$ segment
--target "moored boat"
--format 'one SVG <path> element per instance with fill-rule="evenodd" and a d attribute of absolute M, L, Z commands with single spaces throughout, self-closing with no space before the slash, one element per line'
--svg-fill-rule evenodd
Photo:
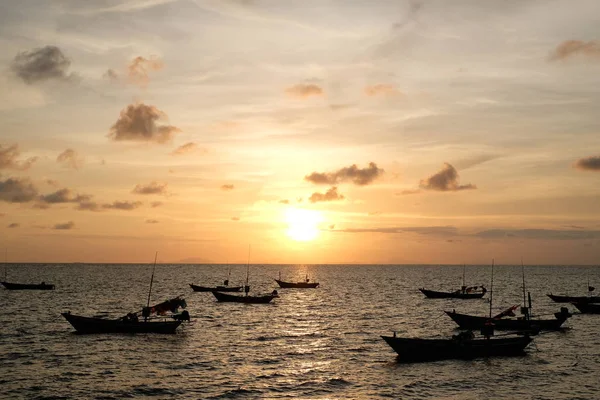
<path fill-rule="evenodd" d="M 582 313 L 587 314 L 600 314 L 600 304 L 585 302 L 575 302 L 571 303 Z"/>
<path fill-rule="evenodd" d="M 464 332 L 451 338 L 439 339 L 405 338 L 400 338 L 395 336 L 381 336 L 386 342 L 398 355 L 398 360 L 404 362 L 432 361 L 446 359 L 469 359 L 483 357 L 508 356 L 523 355 L 524 350 L 533 339 L 527 335 L 511 337 L 504 337 L 494 338 L 490 337 L 474 338 L 471 332 Z"/>
<path fill-rule="evenodd" d="M 472 287 L 468 288 L 464 286 L 462 288 L 456 291 L 452 292 L 447 292 L 430 290 L 423 288 L 418 289 L 427 297 L 430 298 L 445 298 L 468 299 L 480 299 L 485 295 L 487 291 L 485 287 Z"/>
<path fill-rule="evenodd" d="M 181 320 L 167 321 L 162 321 L 126 320 L 122 318 L 116 319 L 107 319 L 74 315 L 69 312 L 60 313 L 75 329 L 79 333 L 83 334 L 104 333 L 147 333 L 174 334 L 177 328 L 182 322 Z"/>
<path fill-rule="evenodd" d="M 600 296 L 568 296 L 548 294 L 546 295 L 555 302 L 562 303 L 600 303 Z"/>
<path fill-rule="evenodd" d="M 526 331 L 533 330 L 558 330 L 562 325 L 571 315 L 566 307 L 562 307 L 560 312 L 554 313 L 555 319 L 535 319 L 522 317 L 518 318 L 505 318 L 506 315 L 492 317 L 484 316 L 476 316 L 458 313 L 454 310 L 444 312 L 462 329 L 470 329 L 474 330 L 481 329 L 487 322 L 492 321 L 496 330 L 504 330 Z M 509 310 L 514 309 L 512 306 Z"/>
<path fill-rule="evenodd" d="M 219 302 L 232 302 L 252 304 L 265 304 L 271 302 L 274 298 L 278 297 L 277 291 L 275 289 L 271 294 L 265 295 L 255 296 L 251 296 L 246 293 L 244 296 L 240 295 L 235 295 L 214 291 L 212 293 Z"/>
<path fill-rule="evenodd" d="M 16 283 L 4 282 L 0 282 L 7 290 L 54 290 L 56 285 L 51 284 L 47 284 L 43 282 L 39 284 L 30 284 Z"/>
<path fill-rule="evenodd" d="M 310 282 L 310 280 L 308 276 L 308 274 L 306 274 L 304 281 L 295 282 L 291 282 L 283 281 L 281 278 L 281 272 L 279 272 L 279 279 L 273 279 L 276 281 L 280 288 L 316 288 L 320 285 L 319 284 L 318 282 Z"/>

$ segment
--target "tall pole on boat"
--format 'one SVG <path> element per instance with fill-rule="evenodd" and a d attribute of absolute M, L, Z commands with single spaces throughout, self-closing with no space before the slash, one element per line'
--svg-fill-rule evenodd
<path fill-rule="evenodd" d="M 7 260 L 7 248 L 5 248 L 5 262 L 4 260 L 5 268 L 5 283 L 7 280 L 7 269 L 8 265 Z M 589 278 L 588 280 L 588 288 L 589 286 Z"/>
<path fill-rule="evenodd" d="M 521 257 L 522 271 L 522 277 L 523 285 L 522 283 L 523 299 L 523 307 L 526 307 L 526 295 L 525 284 L 525 280 L 524 267 L 522 258 Z"/>
<path fill-rule="evenodd" d="M 249 290 L 249 264 L 251 248 L 251 246 L 249 243 L 248 258 L 247 267 L 246 282 L 244 290 L 245 291 L 245 295 L 248 296 Z"/>
<path fill-rule="evenodd" d="M 154 264 L 152 272 L 150 285 L 149 292 L 147 300 L 147 307 L 149 307 L 150 301 L 151 293 L 153 282 L 156 264 L 157 260 L 157 256 L 158 252 L 157 253 L 156 251 L 155 256 Z"/>
<path fill-rule="evenodd" d="M 466 289 L 465 280 L 465 276 L 466 264 L 463 264 L 463 271 L 462 282 L 462 286 L 465 290 Z"/>
<path fill-rule="evenodd" d="M 490 298 L 489 315 L 490 320 L 492 317 L 492 313 L 493 293 L 493 289 L 494 263 L 494 259 L 492 259 L 491 274 L 490 294 Z"/>

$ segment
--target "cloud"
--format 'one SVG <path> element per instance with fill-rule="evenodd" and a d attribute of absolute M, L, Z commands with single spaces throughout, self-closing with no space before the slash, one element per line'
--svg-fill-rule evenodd
<path fill-rule="evenodd" d="M 141 87 L 146 87 L 148 84 L 150 79 L 148 74 L 152 71 L 156 71 L 161 70 L 164 64 L 157 56 L 152 56 L 148 59 L 141 56 L 138 56 L 132 60 L 128 66 L 128 79 L 130 83 L 137 85 Z"/>
<path fill-rule="evenodd" d="M 20 227 L 20 224 L 18 223 L 12 223 L 7 226 L 9 228 L 16 228 Z"/>
<path fill-rule="evenodd" d="M 279 202 L 277 203 L 284 204 L 290 204 L 290 201 L 286 199 L 282 199 L 284 200 L 279 200 Z"/>
<path fill-rule="evenodd" d="M 37 157 L 32 157 L 22 161 L 16 160 L 20 156 L 20 152 L 17 144 L 7 147 L 3 147 L 0 144 L 0 169 L 6 169 L 25 170 L 29 169 L 32 165 L 37 159 Z"/>
<path fill-rule="evenodd" d="M 155 224 L 159 223 L 159 221 L 155 219 L 149 219 L 145 221 L 146 223 L 151 224 Z"/>
<path fill-rule="evenodd" d="M 55 180 L 51 179 L 47 179 L 45 183 L 51 186 L 55 186 L 53 187 L 59 186 L 59 182 Z"/>
<path fill-rule="evenodd" d="M 221 190 L 226 191 L 232 190 L 234 189 L 234 185 L 232 184 L 225 184 L 220 187 Z"/>
<path fill-rule="evenodd" d="M 541 229 L 490 229 L 476 233 L 475 236 L 477 237 L 489 239 L 512 238 L 533 239 L 567 240 L 579 240 L 600 239 L 600 230 L 591 230 L 571 229 L 563 230 Z"/>
<path fill-rule="evenodd" d="M 74 228 L 75 224 L 73 221 L 68 221 L 70 222 L 55 224 L 53 227 L 53 229 L 58 230 L 69 230 L 73 228 Z"/>
<path fill-rule="evenodd" d="M 477 187 L 471 184 L 463 185 L 459 185 L 458 180 L 459 176 L 455 168 L 448 163 L 445 163 L 443 168 L 437 173 L 424 180 L 421 180 L 419 187 L 426 190 L 445 191 L 456 191 L 472 189 L 476 189 Z"/>
<path fill-rule="evenodd" d="M 171 153 L 173 155 L 182 155 L 197 151 L 199 148 L 196 143 L 192 142 L 190 142 L 180 146 Z"/>
<path fill-rule="evenodd" d="M 446 237 L 449 236 L 457 236 L 458 232 L 457 228 L 453 226 L 427 226 L 425 227 L 381 227 L 369 228 L 347 229 L 338 230 L 335 232 L 356 233 L 375 233 L 390 234 L 411 233 L 415 233 L 423 235 L 442 236 Z"/>
<path fill-rule="evenodd" d="M 337 187 L 332 187 L 325 193 L 314 192 L 309 198 L 309 201 L 313 203 L 330 201 L 343 200 L 345 197 L 337 192 Z"/>
<path fill-rule="evenodd" d="M 163 205 L 163 202 L 158 201 L 154 201 L 150 203 L 151 207 L 154 208 L 158 207 Z"/>
<path fill-rule="evenodd" d="M 595 171 L 600 171 L 600 156 L 593 156 L 591 157 L 583 158 L 578 160 L 574 165 L 574 167 L 582 170 Z"/>
<path fill-rule="evenodd" d="M 167 118 L 165 113 L 153 106 L 140 103 L 128 105 L 126 109 L 122 110 L 118 119 L 111 128 L 108 136 L 115 141 L 141 141 L 163 143 L 171 141 L 175 133 L 180 132 L 179 128 L 169 125 L 159 125 L 158 122 Z"/>
<path fill-rule="evenodd" d="M 137 194 L 145 195 L 154 194 L 167 194 L 167 183 L 161 183 L 154 181 L 146 185 L 139 185 L 141 184 L 136 185 L 132 191 L 132 193 Z"/>
<path fill-rule="evenodd" d="M 3 201 L 13 203 L 25 203 L 33 200 L 38 196 L 38 191 L 28 178 L 9 178 L 5 180 L 0 180 L 0 201 Z"/>
<path fill-rule="evenodd" d="M 137 201 L 133 202 L 123 201 L 114 201 L 113 203 L 107 204 L 103 204 L 102 207 L 106 209 L 110 209 L 125 210 L 129 211 L 138 208 L 142 205 L 142 202 Z"/>
<path fill-rule="evenodd" d="M 600 41 L 589 41 L 587 42 L 579 40 L 568 40 L 561 43 L 553 50 L 549 56 L 550 61 L 564 60 L 579 55 L 590 57 L 600 58 Z"/>
<path fill-rule="evenodd" d="M 47 194 L 49 195 L 44 195 L 40 196 L 39 200 L 44 203 L 55 204 L 72 202 L 76 199 L 72 197 L 71 190 L 67 188 L 63 188 L 53 193 Z"/>
<path fill-rule="evenodd" d="M 377 167 L 376 163 L 370 162 L 367 168 L 359 169 L 355 163 L 349 167 L 342 168 L 337 171 L 328 173 L 322 173 L 314 172 L 309 175 L 305 176 L 305 180 L 315 184 L 326 184 L 330 185 L 337 184 L 348 181 L 360 186 L 369 185 L 383 174 L 384 170 Z"/>
<path fill-rule="evenodd" d="M 364 93 L 368 96 L 378 96 L 395 95 L 400 93 L 393 85 L 389 84 L 377 84 L 373 85 L 369 85 L 364 88 Z"/>
<path fill-rule="evenodd" d="M 323 89 L 319 86 L 315 84 L 297 84 L 286 89 L 285 92 L 289 95 L 293 97 L 302 98 L 307 98 L 313 96 L 320 96 L 324 94 Z"/>
<path fill-rule="evenodd" d="M 58 155 L 56 161 L 61 164 L 66 168 L 69 168 L 77 170 L 83 166 L 84 160 L 74 149 L 68 148 Z"/>
<path fill-rule="evenodd" d="M 238 217 L 231 217 L 231 220 L 234 221 L 238 221 L 241 219 Z"/>
<path fill-rule="evenodd" d="M 421 190 L 417 189 L 411 189 L 413 190 L 407 189 L 409 190 L 403 190 L 400 192 L 396 194 L 401 195 L 408 195 L 421 193 Z"/>
<path fill-rule="evenodd" d="M 112 69 L 108 69 L 103 75 L 103 77 L 111 82 L 118 82 L 119 78 L 119 77 L 118 73 L 114 70 Z"/>
<path fill-rule="evenodd" d="M 67 80 L 74 76 L 73 74 L 69 75 L 66 73 L 70 66 L 71 62 L 62 52 L 57 46 L 46 46 L 28 51 L 18 53 L 15 57 L 11 65 L 12 71 L 27 84 L 31 84 L 42 81 L 54 79 L 59 80 Z"/>

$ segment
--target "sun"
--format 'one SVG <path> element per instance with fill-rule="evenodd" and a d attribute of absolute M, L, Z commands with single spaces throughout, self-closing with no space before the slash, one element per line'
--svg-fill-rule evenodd
<path fill-rule="evenodd" d="M 319 225 L 323 219 L 321 213 L 317 211 L 295 208 L 287 208 L 285 212 L 285 219 L 288 225 L 287 234 L 291 239 L 298 241 L 311 241 L 318 237 L 319 233 Z"/>

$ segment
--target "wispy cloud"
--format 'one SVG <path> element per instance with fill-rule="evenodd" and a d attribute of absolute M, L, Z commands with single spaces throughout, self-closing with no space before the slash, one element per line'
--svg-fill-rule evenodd
<path fill-rule="evenodd" d="M 37 157 L 32 157 L 25 160 L 18 160 L 20 155 L 20 151 L 17 144 L 3 148 L 0 144 L 0 169 L 28 170 L 37 160 Z"/>
<path fill-rule="evenodd" d="M 220 189 L 224 191 L 229 191 L 234 189 L 234 185 L 232 184 L 225 184 L 221 186 Z"/>
<path fill-rule="evenodd" d="M 38 190 L 28 178 L 8 178 L 4 180 L 0 180 L 0 201 L 3 201 L 13 203 L 26 203 L 35 199 L 38 194 Z"/>
<path fill-rule="evenodd" d="M 158 201 L 154 201 L 150 203 L 150 206 L 153 208 L 159 207 L 163 205 L 163 202 Z"/>
<path fill-rule="evenodd" d="M 576 161 L 574 165 L 574 167 L 575 167 L 582 170 L 595 171 L 600 171 L 600 156 L 593 156 L 591 157 L 583 158 Z"/>
<path fill-rule="evenodd" d="M 297 84 L 290 87 L 285 90 L 287 94 L 293 97 L 302 98 L 306 98 L 314 96 L 322 96 L 324 93 L 323 89 L 319 86 L 315 84 Z"/>
<path fill-rule="evenodd" d="M 481 231 L 475 234 L 475 236 L 488 239 L 513 238 L 531 239 L 566 240 L 583 240 L 596 239 L 600 238 L 600 230 L 590 230 L 574 229 L 563 230 L 541 229 L 490 229 Z"/>
<path fill-rule="evenodd" d="M 396 95 L 401 93 L 392 85 L 390 84 L 377 84 L 373 85 L 369 85 L 364 88 L 364 93 L 368 96 L 372 96 L 370 97 L 377 96 Z"/>
<path fill-rule="evenodd" d="M 597 58 L 600 60 L 600 42 L 598 41 L 567 40 L 558 45 L 551 53 L 548 60 L 554 61 L 561 60 L 565 60 L 579 55 L 588 57 Z"/>
<path fill-rule="evenodd" d="M 333 172 L 323 173 L 314 172 L 304 178 L 307 181 L 316 184 L 325 184 L 330 185 L 337 184 L 349 181 L 360 186 L 368 185 L 372 183 L 384 173 L 383 169 L 377 167 L 376 163 L 371 162 L 367 168 L 359 169 L 355 163 L 349 167 L 345 167 Z"/>
<path fill-rule="evenodd" d="M 159 221 L 155 219 L 147 219 L 145 222 L 149 224 L 155 224 L 159 223 Z"/>
<path fill-rule="evenodd" d="M 68 221 L 70 222 L 54 224 L 53 229 L 58 230 L 69 230 L 74 228 L 75 227 L 75 223 L 72 221 Z"/>
<path fill-rule="evenodd" d="M 128 79 L 130 83 L 137 85 L 141 87 L 146 87 L 150 81 L 149 72 L 153 71 L 157 71 L 163 68 L 163 61 L 156 56 L 151 56 L 150 58 L 146 58 L 139 56 L 133 59 L 128 66 Z"/>
<path fill-rule="evenodd" d="M 238 221 L 241 219 L 238 217 L 231 217 L 231 220 L 234 221 Z"/>
<path fill-rule="evenodd" d="M 84 158 L 78 154 L 75 150 L 69 148 L 59 154 L 56 160 L 59 163 L 64 167 L 74 169 L 76 170 L 82 167 L 84 163 Z"/>
<path fill-rule="evenodd" d="M 180 146 L 171 153 L 173 155 L 183 155 L 195 152 L 199 150 L 201 150 L 196 143 L 192 142 L 190 142 Z"/>
<path fill-rule="evenodd" d="M 67 73 L 70 66 L 71 62 L 57 46 L 48 46 L 18 53 L 15 57 L 11 65 L 11 70 L 21 79 L 27 84 L 31 84 L 52 79 L 59 80 L 67 80 L 75 76 Z"/>
<path fill-rule="evenodd" d="M 11 228 L 16 228 L 20 227 L 20 224 L 18 223 L 11 223 L 6 227 Z"/>
<path fill-rule="evenodd" d="M 103 208 L 108 209 L 124 210 L 128 211 L 133 210 L 139 208 L 142 204 L 142 202 L 136 201 L 132 202 L 126 201 L 114 201 L 113 203 L 105 204 L 102 205 Z"/>
<path fill-rule="evenodd" d="M 309 201 L 313 203 L 333 201 L 342 200 L 345 198 L 343 195 L 338 193 L 336 186 L 332 187 L 324 193 L 315 192 L 309 197 Z"/>
<path fill-rule="evenodd" d="M 420 187 L 425 190 L 444 191 L 456 191 L 472 189 L 478 188 L 473 184 L 461 185 L 458 183 L 459 176 L 455 168 L 448 163 L 445 163 L 443 168 L 439 172 L 420 182 Z"/>
<path fill-rule="evenodd" d="M 167 194 L 167 183 L 161 183 L 154 181 L 145 185 L 140 184 L 136 185 L 132 191 L 132 193 L 137 194 L 146 195 L 155 194 L 159 194 L 163 195 Z"/>
<path fill-rule="evenodd" d="M 362 228 L 340 229 L 335 232 L 356 233 L 373 233 L 390 234 L 411 233 L 415 233 L 423 235 L 443 236 L 443 237 L 459 235 L 457 227 L 452 226 L 427 226 L 423 227 L 384 227 Z"/>
<path fill-rule="evenodd" d="M 114 125 L 110 129 L 109 137 L 116 141 L 139 141 L 165 143 L 171 141 L 175 133 L 180 132 L 179 128 L 169 125 L 160 125 L 159 122 L 168 118 L 165 113 L 153 106 L 140 103 L 128 105 L 126 109 L 122 110 L 118 119 Z"/>

